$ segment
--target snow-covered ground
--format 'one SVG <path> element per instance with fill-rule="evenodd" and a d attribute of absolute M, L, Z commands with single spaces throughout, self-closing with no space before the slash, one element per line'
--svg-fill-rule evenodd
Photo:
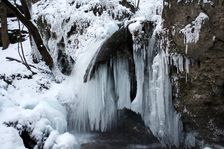
<path fill-rule="evenodd" d="M 67 113 L 65 109 L 57 100 L 58 84 L 55 83 L 52 74 L 45 71 L 50 72 L 48 68 L 43 62 L 36 64 L 32 63 L 31 48 L 29 39 L 27 34 L 26 40 L 22 42 L 26 59 L 28 63 L 33 65 L 37 68 L 42 68 L 40 69 L 30 68 L 38 74 L 34 75 L 22 64 L 14 61 L 7 60 L 6 57 L 11 57 L 20 60 L 18 52 L 18 44 L 10 44 L 9 48 L 5 50 L 0 49 L 0 143 L 2 149 L 20 149 L 25 148 L 22 139 L 19 135 L 22 131 L 26 130 L 29 131 L 31 136 L 39 143 L 48 137 L 44 146 L 46 148 L 72 148 L 77 144 L 75 137 L 67 132 Z M 18 23 L 9 18 L 9 29 L 18 29 Z"/>

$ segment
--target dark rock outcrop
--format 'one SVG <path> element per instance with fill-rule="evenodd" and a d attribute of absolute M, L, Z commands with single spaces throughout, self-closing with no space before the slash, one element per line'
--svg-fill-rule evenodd
<path fill-rule="evenodd" d="M 128 109 L 123 108 L 125 109 L 118 111 L 118 116 L 119 114 L 118 121 L 118 129 L 117 131 L 121 133 L 132 143 L 146 144 L 153 143 L 159 143 L 158 139 L 154 136 L 150 129 L 145 126 L 144 122 L 141 117 L 141 115 L 134 112 Z"/>
<path fill-rule="evenodd" d="M 219 0 L 208 3 L 203 3 L 202 1 L 194 0 L 191 2 L 187 2 L 183 0 L 178 3 L 177 0 L 166 0 L 164 7 L 163 15 L 164 21 L 165 19 L 164 25 L 167 30 L 168 36 L 171 42 L 170 47 L 170 52 L 177 52 L 183 54 L 188 57 L 193 59 L 198 64 L 191 67 L 187 83 L 185 80 L 185 74 L 177 74 L 179 77 L 179 95 L 178 100 L 175 100 L 176 104 L 175 105 L 177 110 L 182 113 L 182 119 L 185 131 L 189 132 L 190 131 L 197 132 L 196 138 L 199 140 L 205 140 L 209 143 L 213 143 L 224 144 L 224 71 L 224 0 Z M 201 30 L 199 35 L 199 39 L 197 43 L 188 43 L 188 54 L 185 53 L 185 46 L 183 34 L 179 32 L 185 26 L 193 21 L 201 12 L 205 13 L 209 17 L 202 25 Z"/>

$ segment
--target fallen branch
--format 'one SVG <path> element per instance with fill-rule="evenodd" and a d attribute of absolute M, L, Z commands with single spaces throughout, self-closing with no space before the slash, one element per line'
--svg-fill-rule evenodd
<path fill-rule="evenodd" d="M 26 63 L 28 64 L 26 64 L 20 60 L 10 57 L 6 57 L 7 60 L 11 61 L 15 61 L 22 64 L 26 66 L 27 65 L 29 65 L 31 67 L 44 72 L 50 74 L 52 74 L 52 72 L 44 69 L 42 68 L 37 67 L 31 64 Z M 38 74 L 36 72 L 33 73 Z"/>

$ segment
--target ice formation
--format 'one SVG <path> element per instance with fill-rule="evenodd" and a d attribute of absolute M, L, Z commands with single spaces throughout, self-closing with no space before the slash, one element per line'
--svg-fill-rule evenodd
<path fill-rule="evenodd" d="M 171 88 L 170 80 L 168 74 L 169 70 L 167 57 L 163 49 L 160 48 L 159 42 L 155 37 L 155 30 L 153 34 L 149 41 L 149 47 L 143 48 L 139 48 L 139 46 L 134 46 L 134 57 L 136 70 L 137 82 L 137 95 L 132 104 L 132 110 L 139 112 L 142 116 L 145 123 L 152 131 L 155 136 L 164 144 L 174 144 L 178 146 L 181 139 L 181 130 L 182 126 L 179 119 L 180 115 L 176 113 L 172 105 Z M 181 69 L 184 67 L 182 66 L 179 68 Z"/>
<path fill-rule="evenodd" d="M 149 40 L 149 47 L 141 48 L 141 46 L 134 45 L 134 58 L 136 71 L 137 89 L 137 94 L 133 102 L 131 104 L 130 93 L 130 83 L 128 63 L 125 58 L 113 58 L 107 63 L 99 66 L 93 78 L 86 83 L 83 82 L 83 77 L 90 61 L 100 48 L 104 40 L 93 41 L 87 49 L 77 60 L 72 77 L 64 84 L 70 83 L 70 86 L 63 90 L 60 97 L 69 107 L 69 116 L 70 128 L 74 129 L 77 131 L 105 131 L 109 130 L 116 125 L 117 119 L 117 110 L 125 107 L 141 114 L 145 123 L 152 131 L 155 136 L 159 138 L 162 143 L 171 145 L 174 144 L 178 147 L 181 136 L 180 132 L 181 128 L 181 124 L 179 120 L 180 116 L 175 111 L 172 105 L 171 85 L 168 73 L 168 62 L 164 52 L 160 47 L 154 33 Z M 72 100 L 68 100 L 67 104 L 65 98 L 72 98 Z M 185 69 L 182 65 L 180 69 Z"/>
<path fill-rule="evenodd" d="M 197 17 L 192 23 L 187 25 L 182 29 L 181 28 L 180 33 L 183 33 L 185 37 L 184 40 L 184 41 L 186 45 L 186 54 L 188 50 L 188 44 L 191 43 L 195 43 L 199 40 L 199 36 L 202 25 L 203 24 L 205 20 L 209 18 L 205 13 L 201 12 Z"/>
<path fill-rule="evenodd" d="M 117 109 L 130 108 L 131 103 L 130 98 L 130 85 L 128 69 L 128 64 L 127 60 L 120 58 L 116 59 L 112 59 L 107 65 L 101 65 L 98 70 L 95 74 L 93 79 L 92 79 L 86 83 L 83 82 L 83 77 L 92 57 L 96 54 L 104 41 L 103 39 L 98 41 L 94 41 L 89 44 L 90 46 L 77 60 L 74 70 L 74 76 L 69 79 L 70 84 L 71 86 L 69 91 L 67 91 L 67 98 L 72 97 L 72 105 L 69 107 L 72 112 L 70 116 L 71 119 L 68 121 L 72 122 L 72 128 L 78 131 L 85 131 L 89 130 L 96 131 L 105 131 L 110 129 L 116 125 L 117 115 Z M 62 98 L 64 98 L 64 94 L 62 94 Z"/>
<path fill-rule="evenodd" d="M 162 20 L 161 16 L 163 4 L 163 0 L 140 0 L 140 9 L 134 14 L 127 8 L 119 4 L 119 0 L 98 1 L 80 0 L 75 1 L 71 0 L 65 1 L 59 0 L 49 1 L 50 5 L 44 2 L 40 2 L 37 6 L 36 19 L 43 19 L 51 25 L 50 31 L 57 33 L 57 39 L 50 38 L 46 43 L 52 51 L 52 56 L 56 59 L 57 49 L 55 42 L 59 42 L 63 37 L 65 45 L 65 51 L 76 60 L 72 76 L 64 82 L 63 81 L 61 92 L 57 98 L 67 107 L 69 128 L 78 131 L 106 131 L 117 125 L 117 110 L 125 107 L 141 114 L 145 123 L 152 131 L 155 136 L 158 137 L 163 144 L 175 145 L 178 146 L 180 141 L 181 135 L 180 133 L 181 125 L 179 121 L 179 116 L 174 110 L 172 105 L 171 90 L 171 86 L 168 73 L 168 62 L 164 52 L 155 36 L 157 31 L 161 29 Z M 155 31 L 151 30 L 153 34 L 148 40 L 148 46 L 143 47 L 137 43 L 133 45 L 134 49 L 134 58 L 135 72 L 137 83 L 137 95 L 131 104 L 130 94 L 131 88 L 130 81 L 128 60 L 121 57 L 112 58 L 105 64 L 99 65 L 92 79 L 84 83 L 83 80 L 86 70 L 91 60 L 98 52 L 101 46 L 106 40 L 110 36 L 119 28 L 116 25 L 126 21 L 121 17 L 125 14 L 129 14 L 133 18 L 129 25 L 129 31 L 133 34 L 137 31 L 143 32 L 141 30 L 145 20 L 153 22 L 157 25 Z M 98 14 L 94 15 L 91 11 L 95 6 L 109 11 L 102 11 L 102 14 Z M 178 60 L 178 67 L 181 71 L 186 68 L 183 65 L 183 61 L 180 57 Z M 53 139 L 56 134 L 52 134 Z M 69 34 L 72 30 L 74 33 Z M 58 18 L 56 23 L 55 18 Z"/>
<path fill-rule="evenodd" d="M 175 66 L 177 69 L 177 73 L 187 72 L 185 73 L 188 74 L 189 72 L 191 61 L 190 59 L 185 56 L 181 54 L 174 53 L 170 53 L 172 54 L 169 54 L 169 65 L 171 66 Z"/>

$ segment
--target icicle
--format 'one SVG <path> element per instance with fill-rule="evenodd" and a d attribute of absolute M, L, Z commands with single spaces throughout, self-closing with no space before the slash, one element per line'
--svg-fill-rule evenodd
<path fill-rule="evenodd" d="M 186 83 L 188 79 L 189 70 L 190 60 L 187 58 L 185 58 L 185 69 L 186 75 L 185 79 L 186 77 Z"/>
<path fill-rule="evenodd" d="M 77 93 L 77 95 L 74 100 L 76 100 L 73 108 L 74 118 L 74 126 L 75 130 L 80 131 L 88 131 L 88 129 L 97 131 L 101 131 L 103 132 L 107 130 L 109 130 L 115 125 L 116 121 L 116 113 L 117 109 L 116 107 L 115 100 L 114 102 L 115 96 L 113 90 L 113 85 L 111 73 L 107 66 L 100 66 L 100 67 L 95 75 L 94 79 L 90 80 L 89 82 L 85 83 L 81 86 L 79 86 L 80 88 Z"/>
<path fill-rule="evenodd" d="M 141 114 L 143 118 L 145 123 L 151 130 L 156 137 L 165 145 L 174 145 L 179 146 L 181 135 L 181 130 L 182 126 L 180 120 L 180 116 L 175 111 L 172 104 L 172 100 L 171 87 L 170 80 L 168 74 L 168 61 L 166 55 L 166 53 L 157 46 L 156 39 L 153 34 L 149 42 L 149 47 L 146 53 L 147 53 L 146 60 L 144 60 L 143 55 L 143 50 L 140 49 L 136 50 L 134 48 L 134 58 L 136 71 L 137 83 L 137 95 L 135 99 L 132 103 L 132 110 L 133 110 Z M 178 69 L 178 70 L 183 71 L 183 57 L 179 55 L 176 55 L 172 57 L 174 64 Z M 154 56 L 155 52 L 158 55 Z"/>
<path fill-rule="evenodd" d="M 133 102 L 132 103 L 132 107 L 130 108 L 138 113 L 142 114 L 142 108 L 143 92 L 144 75 L 144 49 L 139 49 L 138 46 L 136 50 L 134 47 L 134 59 L 136 72 L 137 88 L 137 93 L 135 98 Z"/>
<path fill-rule="evenodd" d="M 187 54 L 188 50 L 188 43 L 186 43 L 185 48 L 185 54 Z"/>
<path fill-rule="evenodd" d="M 168 74 L 166 73 L 166 69 L 167 65 L 164 51 L 162 49 L 154 58 L 152 66 L 152 70 L 153 72 L 152 77 L 150 83 L 150 89 L 149 96 L 146 100 L 150 100 L 150 104 L 148 108 L 152 107 L 151 108 L 150 115 L 148 123 L 146 123 L 150 128 L 153 131 L 154 135 L 158 137 L 164 145 L 167 144 L 174 144 L 177 146 L 179 145 L 180 131 L 181 126 L 180 124 L 179 115 L 177 114 L 172 106 L 171 90 L 171 86 Z M 145 117 L 149 114 L 145 113 Z"/>
<path fill-rule="evenodd" d="M 188 58 L 185 58 L 185 70 L 187 74 L 189 73 L 189 69 L 190 61 Z"/>
<path fill-rule="evenodd" d="M 121 109 L 125 107 L 129 109 L 130 109 L 131 104 L 130 95 L 130 82 L 128 66 L 128 61 L 126 59 L 118 58 L 119 59 L 114 59 L 112 60 L 114 65 L 113 66 L 113 73 L 114 77 L 115 89 L 116 94 L 118 103 L 118 109 Z"/>
<path fill-rule="evenodd" d="M 184 69 L 183 56 L 181 55 L 179 55 L 178 58 L 178 68 L 181 73 L 182 71 L 183 73 Z"/>

